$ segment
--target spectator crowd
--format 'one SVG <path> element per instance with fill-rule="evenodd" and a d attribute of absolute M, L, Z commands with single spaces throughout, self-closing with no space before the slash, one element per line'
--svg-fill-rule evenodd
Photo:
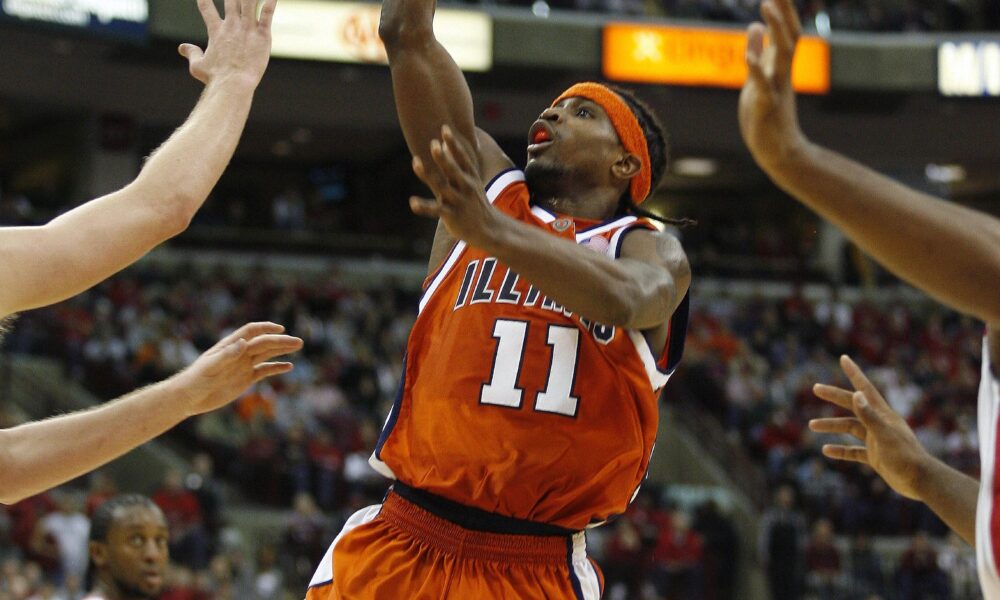
<path fill-rule="evenodd" d="M 363 290 L 341 286 L 336 275 L 307 279 L 255 269 L 241 275 L 222 268 L 204 270 L 182 265 L 133 269 L 66 303 L 23 315 L 4 342 L 8 351 L 51 356 L 100 397 L 109 398 L 168 375 L 188 364 L 224 332 L 250 320 L 267 319 L 282 323 L 306 341 L 292 374 L 255 387 L 229 407 L 184 424 L 172 438 L 201 453 L 189 473 L 167 473 L 154 499 L 164 510 L 171 527 L 175 582 L 197 589 L 242 589 L 246 598 L 276 598 L 284 586 L 300 591 L 344 518 L 359 507 L 378 501 L 387 485 L 366 463 L 381 423 L 396 393 L 407 335 L 414 317 L 416 291 L 393 285 Z M 828 439 L 808 432 L 807 420 L 835 412 L 810 393 L 814 382 L 845 383 L 835 361 L 844 352 L 859 360 L 931 452 L 970 474 L 979 468 L 974 412 L 982 329 L 976 322 L 919 303 L 842 300 L 834 290 L 810 301 L 799 288 L 787 295 L 738 297 L 723 293 L 701 298 L 696 290 L 685 360 L 664 394 L 665 403 L 714 418 L 734 447 L 750 454 L 772 490 L 782 490 L 767 510 L 758 552 L 765 564 L 801 564 L 802 577 L 783 598 L 814 597 L 959 598 L 961 565 L 968 557 L 943 539 L 947 529 L 926 508 L 896 495 L 868 470 L 823 459 L 818 449 Z M 649 486 L 626 515 L 594 536 L 594 552 L 606 570 L 609 598 L 732 598 L 736 553 L 755 551 L 739 547 L 731 520 L 712 502 L 688 509 L 670 503 L 668 491 Z M 63 536 L 78 535 L 90 503 L 79 509 L 41 495 L 7 511 L 7 555 L 22 562 L 3 571 L 0 593 L 24 600 L 10 589 L 41 589 L 24 582 L 52 581 L 70 598 L 81 578 L 80 555 Z M 220 515 L 222 480 L 250 501 L 286 510 L 288 524 L 284 537 L 245 556 Z M 891 568 L 872 548 L 871 536 L 913 540 L 897 552 Z M 755 498 L 764 510 L 771 499 Z"/>

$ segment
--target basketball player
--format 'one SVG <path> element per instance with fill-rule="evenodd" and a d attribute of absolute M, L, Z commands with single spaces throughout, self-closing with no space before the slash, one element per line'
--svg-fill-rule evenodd
<path fill-rule="evenodd" d="M 868 464 L 900 494 L 926 503 L 954 530 L 976 547 L 982 589 L 987 598 L 1000 599 L 1000 579 L 996 560 L 1000 541 L 1000 516 L 993 507 L 997 493 L 996 450 L 1000 389 L 996 373 L 1000 372 L 1000 300 L 1000 220 L 917 192 L 808 140 L 799 128 L 789 71 L 801 26 L 791 0 L 765 0 L 761 10 L 768 27 L 758 23 L 750 26 L 747 59 L 750 75 L 740 98 L 739 112 L 742 134 L 756 161 L 782 189 L 842 229 L 854 242 L 902 278 L 955 309 L 980 318 L 991 326 L 984 342 L 982 379 L 979 402 L 979 429 L 982 469 L 982 485 L 927 454 L 901 417 L 893 411 L 855 363 L 843 356 L 840 363 L 856 390 L 853 394 L 830 386 L 816 386 L 818 396 L 853 411 L 854 417 L 815 420 L 811 425 L 815 431 L 850 434 L 864 442 L 864 446 L 829 445 L 823 448 L 828 457 Z M 764 49 L 765 31 L 772 43 Z"/>
<path fill-rule="evenodd" d="M 210 34 L 206 52 L 188 43 L 180 47 L 194 77 L 205 84 L 205 92 L 186 123 L 150 158 L 134 182 L 119 191 L 80 206 L 42 227 L 0 228 L 0 318 L 60 301 L 87 289 L 129 265 L 158 244 L 184 230 L 217 181 L 233 153 L 247 118 L 253 94 L 267 65 L 270 51 L 270 26 L 276 0 L 265 0 L 258 20 L 255 0 L 226 0 L 226 19 L 221 19 L 211 0 L 197 2 Z M 291 364 L 265 362 L 300 347 L 301 340 L 280 334 L 283 328 L 270 322 L 247 325 L 218 343 L 181 374 L 94 410 L 0 431 L 0 503 L 12 503 L 94 469 L 172 427 L 185 418 L 224 405 L 256 380 L 290 370 Z"/>
<path fill-rule="evenodd" d="M 645 475 L 657 428 L 657 397 L 679 359 L 686 327 L 689 267 L 679 242 L 632 213 L 656 186 L 666 166 L 665 136 L 649 109 L 628 93 L 592 83 L 575 85 L 559 96 L 530 128 L 527 167 L 518 171 L 490 137 L 474 126 L 471 94 L 462 74 L 432 33 L 435 0 L 385 0 L 379 29 L 388 51 L 398 113 L 417 174 L 432 188 L 435 199 L 410 199 L 415 213 L 440 219 L 426 288 L 408 344 L 402 385 L 371 460 L 377 471 L 396 480 L 383 503 L 352 516 L 320 565 L 308 591 L 309 600 L 349 598 L 599 598 L 601 578 L 586 554 L 584 530 L 624 511 Z"/>
<path fill-rule="evenodd" d="M 166 519 L 159 507 L 148 498 L 139 494 L 118 495 L 102 503 L 94 513 L 91 523 L 89 549 L 94 589 L 83 600 L 144 600 L 158 598 L 162 592 L 169 555 L 168 547 L 169 535 Z"/>

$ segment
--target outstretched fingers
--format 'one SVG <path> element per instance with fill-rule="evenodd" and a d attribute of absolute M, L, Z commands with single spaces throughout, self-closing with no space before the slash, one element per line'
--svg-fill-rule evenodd
<path fill-rule="evenodd" d="M 249 343 L 248 354 L 252 362 L 255 363 L 288 353 L 294 352 L 302 348 L 303 344 L 303 340 L 297 337 L 284 335 L 270 334 L 253 338 Z"/>
<path fill-rule="evenodd" d="M 277 0 L 265 0 L 261 8 L 258 23 L 260 27 L 269 31 L 272 24 L 277 2 Z"/>
<path fill-rule="evenodd" d="M 221 23 L 222 20 L 216 7 L 212 0 L 197 0 L 197 6 L 209 33 L 211 34 Z"/>
<path fill-rule="evenodd" d="M 815 384 L 813 387 L 814 394 L 821 399 L 848 410 L 853 410 L 852 398 L 853 392 L 834 386 L 823 384 Z"/>
<path fill-rule="evenodd" d="M 850 417 L 837 417 L 833 418 L 824 418 L 814 419 L 809 422 L 809 429 L 817 433 L 838 434 L 845 434 L 850 435 L 861 441 L 865 441 L 867 429 L 858 418 Z"/>
<path fill-rule="evenodd" d="M 764 40 L 766 33 L 766 29 L 764 25 L 758 22 L 754 22 L 748 28 L 747 35 L 746 61 L 748 68 L 749 76 L 761 86 L 766 86 L 767 82 L 762 63 L 764 44 Z"/>
<path fill-rule="evenodd" d="M 240 339 L 247 340 L 263 335 L 272 334 L 279 334 L 285 331 L 284 326 L 271 322 L 254 322 L 242 326 L 218 342 L 212 349 L 224 347 Z"/>
<path fill-rule="evenodd" d="M 288 362 L 268 362 L 254 366 L 253 379 L 254 383 L 258 382 L 266 378 L 289 372 L 294 368 L 293 364 Z"/>
<path fill-rule="evenodd" d="M 868 453 L 866 447 L 856 446 L 850 446 L 831 444 L 827 444 L 822 447 L 822 453 L 827 457 L 833 459 L 860 463 L 868 465 Z"/>
<path fill-rule="evenodd" d="M 877 409 L 889 409 L 888 404 L 879 391 L 855 362 L 850 357 L 843 355 L 840 360 L 840 364 L 842 369 L 856 390 L 862 393 L 867 400 Z"/>
<path fill-rule="evenodd" d="M 761 13 L 768 26 L 768 32 L 770 36 L 770 43 L 775 46 L 774 63 L 774 69 L 772 76 L 776 79 L 776 83 L 784 81 L 790 74 L 792 61 L 797 37 L 793 32 L 793 24 L 787 22 L 785 14 L 778 6 L 775 0 L 766 0 L 761 6 Z M 781 3 L 789 0 L 780 0 Z"/>

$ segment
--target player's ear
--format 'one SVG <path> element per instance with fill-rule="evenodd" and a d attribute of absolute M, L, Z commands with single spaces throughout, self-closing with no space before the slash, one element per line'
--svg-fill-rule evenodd
<path fill-rule="evenodd" d="M 612 173 L 617 179 L 628 180 L 640 172 L 642 165 L 641 160 L 635 154 L 625 152 L 612 166 Z"/>
<path fill-rule="evenodd" d="M 91 541 L 89 544 L 89 550 L 90 558 L 96 567 L 100 568 L 106 566 L 108 561 L 108 556 L 107 545 L 104 543 L 95 541 Z"/>

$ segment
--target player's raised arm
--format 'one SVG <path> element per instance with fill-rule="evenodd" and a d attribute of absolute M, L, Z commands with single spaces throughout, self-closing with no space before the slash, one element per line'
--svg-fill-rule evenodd
<path fill-rule="evenodd" d="M 271 362 L 273 358 L 298 350 L 302 345 L 302 339 L 281 334 L 285 328 L 273 323 L 252 323 L 238 329 L 207 351 L 186 369 L 168 379 L 93 409 L 0 431 L 0 504 L 10 504 L 65 482 L 99 467 L 159 435 L 188 417 L 216 409 L 230 402 L 256 381 L 292 370 L 291 362 Z"/>
<path fill-rule="evenodd" d="M 740 96 L 739 117 L 743 138 L 757 162 L 780 187 L 844 231 L 856 244 L 902 278 L 950 306 L 995 325 L 1000 323 L 1000 297 L 993 282 L 1000 281 L 1000 220 L 918 192 L 808 140 L 799 127 L 790 77 L 792 57 L 801 30 L 792 0 L 765 0 L 761 9 L 767 28 L 758 23 L 750 26 L 747 59 L 750 75 Z M 765 32 L 773 43 L 764 48 Z"/>
<path fill-rule="evenodd" d="M 226 18 L 221 18 L 211 0 L 197 0 L 208 30 L 209 42 L 205 50 L 186 43 L 178 49 L 188 60 L 191 74 L 205 85 L 204 93 L 186 122 L 149 158 L 136 180 L 121 190 L 85 204 L 40 227 L 0 228 L 0 316 L 58 302 L 85 290 L 136 261 L 154 247 L 185 229 L 216 183 L 233 154 L 248 117 L 253 94 L 268 64 L 271 42 L 270 25 L 277 0 L 265 0 L 258 19 L 255 0 L 225 0 Z"/>
<path fill-rule="evenodd" d="M 491 178 L 497 169 L 496 163 L 507 159 L 491 140 L 481 145 L 475 126 L 472 97 L 464 75 L 451 56 L 434 36 L 433 21 L 436 4 L 435 0 L 383 0 L 379 34 L 387 49 L 398 117 L 411 154 L 427 163 L 432 159 L 429 151 L 431 140 L 438 138 L 442 125 L 448 125 L 457 137 L 475 149 L 485 178 Z"/>
<path fill-rule="evenodd" d="M 863 446 L 832 444 L 825 445 L 822 453 L 833 459 L 858 462 L 869 466 L 879 474 L 894 491 L 908 498 L 924 502 L 950 527 L 970 544 L 975 545 L 975 521 L 979 482 L 950 467 L 927 452 L 920 443 L 905 420 L 896 413 L 857 365 L 845 355 L 841 360 L 841 365 L 856 391 L 853 392 L 829 385 L 819 384 L 813 388 L 817 396 L 851 412 L 854 416 L 816 419 L 809 423 L 811 430 L 822 433 L 848 434 L 862 442 Z"/>

